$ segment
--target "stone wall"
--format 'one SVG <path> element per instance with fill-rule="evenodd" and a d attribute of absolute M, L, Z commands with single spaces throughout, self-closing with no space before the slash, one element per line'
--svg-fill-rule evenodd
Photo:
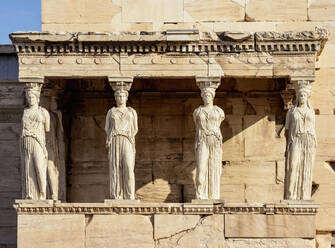
<path fill-rule="evenodd" d="M 173 29 L 198 28 L 217 32 L 230 30 L 239 31 L 274 31 L 282 29 L 282 25 L 292 28 L 297 25 L 286 25 L 290 22 L 298 22 L 307 23 L 313 26 L 317 21 L 323 24 L 332 26 L 332 21 L 335 21 L 334 15 L 335 11 L 335 3 L 331 0 L 298 0 L 294 1 L 286 0 L 275 0 L 271 1 L 261 0 L 164 0 L 157 1 L 151 0 L 113 0 L 109 1 L 105 0 L 99 0 L 94 2 L 83 0 L 62 0 L 58 1 L 52 0 L 42 0 L 42 31 L 59 31 L 78 32 L 93 31 L 97 32 L 110 31 L 153 31 Z"/>
<path fill-rule="evenodd" d="M 227 203 L 221 204 L 159 203 L 138 203 L 134 204 L 120 203 L 59 203 L 52 204 L 36 203 L 23 203 L 14 204 L 18 212 L 18 248 L 42 247 L 57 248 L 75 247 L 81 248 L 112 247 L 175 248 L 199 248 L 203 247 L 218 248 L 248 248 L 252 247 L 265 248 L 294 248 L 298 247 L 309 248 L 315 248 L 315 216 L 318 206 L 313 204 L 292 206 L 285 204 L 264 204 L 260 203 L 252 204 L 241 203 L 231 204 Z"/>
<path fill-rule="evenodd" d="M 18 67 L 17 57 L 12 46 L 0 46 L 0 132 L 0 159 L 1 157 L 0 167 L 0 248 L 4 245 L 7 247 L 16 247 L 16 237 L 17 215 L 12 206 L 16 198 L 21 198 L 20 168 L 19 137 L 21 129 L 20 125 L 23 106 L 23 88 L 21 84 L 16 83 L 17 79 Z"/>
<path fill-rule="evenodd" d="M 215 103 L 225 110 L 226 119 L 222 125 L 222 132 L 224 140 L 223 149 L 223 167 L 221 191 L 221 198 L 229 202 L 238 202 L 279 201 L 283 196 L 283 181 L 284 167 L 282 161 L 284 156 L 285 142 L 282 131 L 285 114 L 279 92 L 285 87 L 285 80 L 257 79 L 226 79 L 222 81 L 221 87 L 217 91 Z M 178 79 L 143 79 L 134 81 L 127 104 L 137 110 L 139 123 L 139 131 L 136 137 L 136 164 L 135 168 L 136 186 L 136 197 L 143 202 L 189 202 L 195 198 L 195 175 L 194 142 L 195 128 L 192 115 L 194 110 L 203 103 L 194 80 Z M 66 80 L 65 84 L 71 100 L 64 105 L 63 113 L 68 124 L 66 128 L 68 135 L 69 152 L 68 171 L 68 202 L 102 202 L 108 195 L 108 165 L 105 144 L 106 135 L 104 130 L 105 116 L 108 109 L 115 105 L 112 92 L 105 80 Z"/>

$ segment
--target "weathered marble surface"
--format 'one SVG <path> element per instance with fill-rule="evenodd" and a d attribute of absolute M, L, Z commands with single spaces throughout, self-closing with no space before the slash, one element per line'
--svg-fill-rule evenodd
<path fill-rule="evenodd" d="M 220 181 L 222 169 L 222 136 L 220 126 L 225 117 L 223 110 L 219 107 L 213 104 L 215 95 L 215 91 L 219 86 L 221 82 L 221 78 L 197 78 L 197 85 L 201 90 L 201 94 L 204 104 L 195 109 L 193 113 L 193 119 L 196 127 L 195 142 L 195 160 L 197 164 L 196 185 L 196 198 L 201 200 L 204 199 L 220 199 Z"/>
<path fill-rule="evenodd" d="M 89 248 L 104 247 L 136 248 L 137 247 L 149 248 L 154 247 L 153 234 L 153 226 L 150 219 L 150 216 L 136 215 L 129 216 L 123 215 L 124 216 L 116 215 L 94 215 L 86 217 L 85 240 L 85 247 Z"/>
<path fill-rule="evenodd" d="M 160 203 L 126 203 L 122 201 L 107 203 L 51 203 L 37 201 L 28 203 L 23 201 L 16 204 L 18 216 L 18 248 L 43 247 L 99 247 L 114 246 L 119 247 L 178 248 L 195 248 L 209 247 L 214 248 L 267 247 L 276 248 L 311 247 L 314 242 L 315 227 L 314 220 L 318 205 L 311 205 L 307 206 L 301 205 L 292 206 L 280 203 L 276 204 L 255 204 L 237 203 L 211 204 L 182 204 Z M 238 233 L 235 237 L 228 236 L 233 232 Z M 248 232 L 247 237 L 242 235 Z"/>
<path fill-rule="evenodd" d="M 226 248 L 249 248 L 253 247 L 262 248 L 293 248 L 301 247 L 308 248 L 315 248 L 315 240 L 313 239 L 305 239 L 285 238 L 281 238 L 279 239 L 228 239 L 226 242 Z M 329 247 L 324 247 L 327 248 L 331 248 Z"/>
<path fill-rule="evenodd" d="M 180 77 L 209 76 L 219 77 L 225 75 L 231 77 L 249 77 L 278 78 L 315 77 L 315 58 L 328 37 L 327 29 L 318 28 L 314 31 L 292 32 L 258 32 L 254 34 L 249 32 L 221 32 L 205 31 L 194 29 L 189 30 L 185 29 L 148 32 L 88 32 L 59 33 L 45 32 L 17 32 L 10 35 L 18 53 L 20 66 L 19 77 L 21 81 L 32 76 L 47 77 L 108 77 L 120 75 L 138 77 Z M 36 52 L 41 44 L 44 50 L 56 56 L 49 57 Z M 119 49 L 122 42 L 128 42 L 123 51 Z M 114 51 L 114 59 L 109 59 L 110 51 Z M 72 48 L 77 41 L 79 45 L 77 51 Z M 60 49 L 54 49 L 53 44 L 57 44 Z M 28 46 L 33 48 L 30 52 Z M 124 56 L 118 57 L 124 52 Z M 69 53 L 65 57 L 63 53 Z M 300 53 L 295 53 L 296 49 Z M 166 56 L 170 52 L 174 53 Z"/>
<path fill-rule="evenodd" d="M 224 247 L 225 242 L 224 235 L 224 220 L 223 215 L 212 215 L 200 217 L 200 216 L 195 217 L 193 216 L 182 216 L 186 221 L 183 228 L 178 227 L 173 230 L 174 225 L 172 220 L 174 220 L 178 223 L 180 220 L 180 216 L 176 215 L 176 216 L 170 215 L 172 216 L 165 217 L 164 220 L 169 219 L 171 224 L 169 227 L 170 232 L 166 232 L 164 236 L 155 236 L 155 243 L 157 248 L 168 248 L 172 247 L 183 248 L 196 248 L 207 247 L 220 248 Z M 155 229 L 165 229 L 166 224 L 163 222 L 159 222 L 156 218 L 154 223 Z M 192 227 L 189 221 L 194 222 L 195 218 L 199 219 Z"/>
<path fill-rule="evenodd" d="M 39 106 L 40 99 L 40 95 L 42 84 L 32 83 L 27 83 L 25 91 L 28 107 L 24 109 L 22 120 L 21 147 L 21 156 L 22 166 L 21 170 L 22 180 L 22 195 L 23 199 L 41 200 L 45 200 L 47 196 L 47 169 L 48 153 L 46 147 L 46 142 L 45 133 L 50 131 L 50 116 L 48 112 L 45 108 Z"/>
<path fill-rule="evenodd" d="M 304 238 L 308 238 L 312 239 L 315 238 L 315 217 L 312 215 L 300 216 L 302 215 L 293 216 L 295 215 L 254 215 L 246 214 L 234 215 L 227 214 L 225 217 L 225 233 L 226 237 L 237 238 L 246 238 L 250 237 L 261 238 L 298 238 L 296 237 Z"/>
<path fill-rule="evenodd" d="M 76 248 L 80 248 L 84 247 L 85 239 L 85 215 L 53 215 L 43 216 L 39 215 L 33 216 L 26 215 L 24 216 L 19 216 L 18 221 L 18 235 L 17 240 L 19 248 L 27 247 L 36 248 L 48 247 L 53 248 L 66 248 L 71 247 Z"/>
<path fill-rule="evenodd" d="M 131 83 L 121 81 L 111 82 L 114 93 L 117 106 L 110 109 L 107 114 L 106 119 L 105 130 L 107 134 L 106 146 L 108 150 L 109 172 L 109 187 L 110 193 L 109 197 L 112 199 L 126 199 L 135 200 L 135 176 L 134 172 L 135 164 L 135 156 L 136 152 L 135 147 L 135 136 L 138 132 L 137 113 L 133 108 L 126 106 L 128 96 L 128 92 L 131 86 Z"/>
<path fill-rule="evenodd" d="M 307 81 L 298 81 L 295 86 L 296 90 L 296 98 L 297 98 L 295 106 L 288 111 L 286 117 L 285 129 L 286 143 L 287 143 L 285 157 L 286 155 L 285 174 L 285 180 L 284 199 L 291 200 L 310 200 L 312 192 L 312 174 L 316 150 L 315 116 L 314 110 L 310 104 L 308 99 L 311 92 L 311 84 Z"/>
<path fill-rule="evenodd" d="M 50 131 L 46 133 L 46 148 L 48 152 L 47 170 L 48 176 L 48 186 L 47 191 L 48 195 L 48 199 L 59 200 L 66 201 L 66 152 L 65 135 L 65 131 L 63 125 L 63 118 L 62 113 L 59 109 L 57 101 L 59 101 L 55 95 L 51 96 L 48 96 L 46 101 L 48 106 L 50 118 Z"/>

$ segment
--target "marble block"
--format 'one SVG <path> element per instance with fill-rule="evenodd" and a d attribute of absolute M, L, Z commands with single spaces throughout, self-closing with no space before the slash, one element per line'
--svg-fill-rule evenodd
<path fill-rule="evenodd" d="M 249 237 L 257 238 L 309 238 L 313 239 L 315 236 L 315 216 L 311 215 L 264 215 L 260 214 L 256 215 L 252 214 L 241 214 L 237 215 L 225 214 L 225 238 L 251 238 Z"/>
<path fill-rule="evenodd" d="M 135 248 L 139 247 L 144 248 L 150 248 L 154 247 L 153 236 L 153 226 L 150 220 L 150 216 L 132 215 L 131 216 L 125 215 L 122 216 L 118 215 L 92 215 L 92 217 L 87 220 L 88 224 L 86 230 L 86 248 L 107 247 L 130 248 Z"/>
<path fill-rule="evenodd" d="M 85 215 L 20 215 L 18 218 L 18 237 L 17 235 L 18 248 L 69 248 L 67 247 L 76 248 L 80 248 L 84 247 L 85 239 Z"/>

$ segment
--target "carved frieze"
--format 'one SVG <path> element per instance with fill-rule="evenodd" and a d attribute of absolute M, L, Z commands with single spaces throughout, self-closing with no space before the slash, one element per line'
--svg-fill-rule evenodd
<path fill-rule="evenodd" d="M 149 203 L 127 204 L 93 203 L 95 204 L 67 203 L 39 204 L 28 204 L 16 203 L 14 206 L 18 214 L 22 215 L 27 214 L 47 215 L 68 214 L 107 214 L 134 215 L 138 214 L 142 215 L 163 214 L 276 214 L 283 215 L 288 214 L 292 215 L 296 214 L 301 215 L 316 215 L 319 209 L 319 204 L 297 204 L 293 205 L 281 203 L 273 204 L 253 203 L 234 203 L 212 204 L 173 203 Z"/>

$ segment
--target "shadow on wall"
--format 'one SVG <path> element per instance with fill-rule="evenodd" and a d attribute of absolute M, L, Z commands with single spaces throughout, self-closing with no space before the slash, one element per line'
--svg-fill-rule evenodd
<path fill-rule="evenodd" d="M 18 67 L 19 65 L 17 56 L 14 47 L 11 45 L 0 45 L 0 80 L 15 80 L 15 82 L 18 78 Z"/>
<path fill-rule="evenodd" d="M 194 143 L 195 128 L 192 117 L 193 111 L 202 103 L 200 92 L 193 79 L 135 79 L 129 96 L 128 105 L 137 110 L 139 131 L 136 137 L 136 163 L 135 167 L 136 187 L 136 197 L 144 202 L 187 202 L 194 198 L 195 192 L 194 184 L 195 180 Z M 286 81 L 282 79 L 246 79 L 224 78 L 217 92 L 215 103 L 225 111 L 226 118 L 221 127 L 224 140 L 223 147 L 223 158 L 224 164 L 222 176 L 222 196 L 229 197 L 234 193 L 239 197 L 231 200 L 246 201 L 245 192 L 248 184 L 275 184 L 276 178 L 276 160 L 283 159 L 284 150 L 282 132 L 285 115 L 281 98 L 279 93 L 285 86 Z M 59 87 L 65 89 L 59 107 L 62 111 L 64 118 L 64 124 L 67 140 L 67 185 L 68 191 L 67 198 L 68 202 L 102 202 L 108 195 L 108 170 L 107 151 L 105 147 L 106 135 L 104 129 L 105 117 L 108 109 L 115 105 L 113 93 L 105 79 L 51 80 L 50 87 Z M 259 178 L 261 174 L 255 175 L 263 169 L 265 178 Z"/>

